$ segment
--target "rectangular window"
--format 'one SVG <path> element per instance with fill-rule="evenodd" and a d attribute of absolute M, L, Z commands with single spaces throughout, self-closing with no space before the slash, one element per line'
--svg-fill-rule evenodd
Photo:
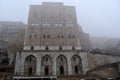
<path fill-rule="evenodd" d="M 47 24 L 42 24 L 42 26 L 50 26 L 50 24 L 46 23 Z"/>
<path fill-rule="evenodd" d="M 58 25 L 56 22 L 55 26 L 58 27 L 62 27 L 62 24 L 59 23 Z"/>
<path fill-rule="evenodd" d="M 59 24 L 60 28 L 62 25 L 63 24 Z"/>
<path fill-rule="evenodd" d="M 55 24 L 55 26 L 58 26 L 58 24 Z"/>
<path fill-rule="evenodd" d="M 36 24 L 36 26 L 39 26 L 39 24 Z"/>
<path fill-rule="evenodd" d="M 37 35 L 29 35 L 29 38 L 32 39 L 36 39 L 37 37 Z"/>
<path fill-rule="evenodd" d="M 35 24 L 31 24 L 31 26 L 35 26 Z"/>

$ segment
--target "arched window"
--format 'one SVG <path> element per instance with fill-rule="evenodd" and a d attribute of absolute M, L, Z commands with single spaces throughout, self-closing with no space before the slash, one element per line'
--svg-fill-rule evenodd
<path fill-rule="evenodd" d="M 74 55 L 73 57 L 72 55 L 71 61 L 72 71 L 73 75 L 76 74 L 82 74 L 82 64 L 81 57 L 78 55 Z"/>
<path fill-rule="evenodd" d="M 36 66 L 37 60 L 33 55 L 29 55 L 31 56 L 26 57 L 24 65 L 25 71 L 24 71 L 26 76 L 33 76 L 34 75 L 36 71 Z"/>
<path fill-rule="evenodd" d="M 76 60 L 75 56 L 74 58 L 73 58 L 75 62 Z"/>
<path fill-rule="evenodd" d="M 47 63 L 48 59 L 46 56 L 46 61 Z"/>
<path fill-rule="evenodd" d="M 57 67 L 56 67 L 58 72 L 57 75 L 67 75 L 68 74 L 68 70 L 67 59 L 64 55 L 61 55 L 57 57 Z"/>
<path fill-rule="evenodd" d="M 46 55 L 42 57 L 41 63 L 41 67 L 42 75 L 49 76 L 47 75 L 51 75 L 52 71 L 52 58 L 48 55 Z"/>

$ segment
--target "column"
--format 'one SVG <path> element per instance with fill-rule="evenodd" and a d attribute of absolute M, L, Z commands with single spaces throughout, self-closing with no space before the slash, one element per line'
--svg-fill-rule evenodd
<path fill-rule="evenodd" d="M 68 62 L 67 60 L 68 64 L 68 75 L 71 75 L 72 73 L 72 69 L 71 62 L 71 58 L 69 57 L 67 58 Z"/>
<path fill-rule="evenodd" d="M 53 75 L 57 75 L 56 72 L 56 55 L 53 55 L 52 62 L 52 67 L 53 71 L 52 69 L 53 72 L 52 73 Z"/>
<path fill-rule="evenodd" d="M 36 71 L 36 75 L 41 75 L 41 55 L 38 56 L 37 54 L 37 58 Z"/>

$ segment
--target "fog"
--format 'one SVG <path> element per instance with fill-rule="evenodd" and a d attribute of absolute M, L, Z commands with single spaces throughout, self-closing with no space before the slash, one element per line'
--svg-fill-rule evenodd
<path fill-rule="evenodd" d="M 57 0 L 0 0 L 0 21 L 21 21 L 27 24 L 27 21 L 29 9 L 29 5 L 31 4 L 38 5 L 42 4 L 42 2 L 62 2 L 66 5 L 71 5 L 76 7 L 77 16 L 78 20 L 78 24 L 80 24 L 81 25 L 83 30 L 91 36 L 98 36 L 109 37 L 120 38 L 120 6 L 120 0 L 59 0 L 61 1 Z"/>

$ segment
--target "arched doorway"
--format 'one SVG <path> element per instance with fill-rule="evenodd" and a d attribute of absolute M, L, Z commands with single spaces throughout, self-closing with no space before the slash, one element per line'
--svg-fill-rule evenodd
<path fill-rule="evenodd" d="M 25 70 L 24 74 L 27 76 L 31 76 L 35 75 L 36 71 L 36 63 L 37 59 L 32 55 L 31 55 L 27 57 L 26 57 L 25 61 L 25 65 L 24 66 Z"/>
<path fill-rule="evenodd" d="M 71 62 L 72 70 L 72 74 L 75 75 L 82 74 L 82 63 L 81 59 L 79 55 L 74 55 L 73 57 L 72 55 Z"/>
<path fill-rule="evenodd" d="M 76 70 L 74 70 L 75 74 L 78 74 L 79 70 L 78 71 L 78 66 L 76 64 L 74 69 Z"/>
<path fill-rule="evenodd" d="M 52 75 L 52 59 L 49 55 L 45 55 L 42 59 L 41 66 L 41 70 L 42 72 L 41 73 L 42 75 L 47 76 Z"/>
<path fill-rule="evenodd" d="M 62 66 L 60 66 L 60 75 L 64 75 L 64 67 Z"/>
<path fill-rule="evenodd" d="M 57 75 L 67 75 L 68 73 L 67 58 L 63 55 L 61 55 L 57 57 Z"/>
<path fill-rule="evenodd" d="M 47 66 L 45 66 L 45 70 L 44 71 L 46 76 L 49 75 L 49 67 Z"/>

